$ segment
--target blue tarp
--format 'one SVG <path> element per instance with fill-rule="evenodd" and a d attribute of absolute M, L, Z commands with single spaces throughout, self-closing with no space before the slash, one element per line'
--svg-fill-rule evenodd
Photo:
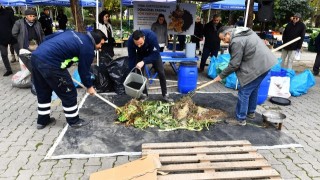
<path fill-rule="evenodd" d="M 244 11 L 246 9 L 245 0 L 226 0 L 217 2 L 209 3 L 202 5 L 202 10 L 214 9 L 219 10 L 240 10 Z M 254 3 L 254 11 L 258 11 L 258 3 Z"/>

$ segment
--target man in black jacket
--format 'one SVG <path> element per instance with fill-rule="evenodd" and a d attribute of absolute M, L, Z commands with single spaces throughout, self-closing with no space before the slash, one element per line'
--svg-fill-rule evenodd
<path fill-rule="evenodd" d="M 59 29 L 64 30 L 66 30 L 66 25 L 68 21 L 68 19 L 66 15 L 65 15 L 63 10 L 59 10 L 59 12 L 57 18 L 59 25 Z"/>
<path fill-rule="evenodd" d="M 47 36 L 53 33 L 52 24 L 52 20 L 50 16 L 50 13 L 49 8 L 44 8 L 44 10 L 39 19 L 39 23 L 40 22 L 45 35 L 46 36 Z"/>
<path fill-rule="evenodd" d="M 12 72 L 8 57 L 8 45 L 11 41 L 12 39 L 11 30 L 14 24 L 14 14 L 0 6 L 0 20 L 1 24 L 0 33 L 0 51 L 3 62 L 5 66 L 6 70 L 5 74 L 2 76 L 8 76 L 12 74 Z"/>
<path fill-rule="evenodd" d="M 201 20 L 199 16 L 196 17 L 194 32 L 194 35 L 191 36 L 191 41 L 192 43 L 196 43 L 196 48 L 199 49 L 199 55 L 201 55 L 201 51 L 200 47 L 199 42 L 203 40 L 203 23 L 202 25 Z"/>
<path fill-rule="evenodd" d="M 305 34 L 306 28 L 305 24 L 300 21 L 301 17 L 301 13 L 295 13 L 293 17 L 292 21 L 288 23 L 284 30 L 282 39 L 284 44 L 298 37 L 301 37 L 301 39 L 285 47 L 282 51 L 282 56 L 281 54 L 282 62 L 282 67 L 292 69 L 293 60 L 295 59 L 295 51 L 299 52 L 301 49 Z"/>
<path fill-rule="evenodd" d="M 200 67 L 199 72 L 203 72 L 206 64 L 206 61 L 210 54 L 210 57 L 219 55 L 218 54 L 218 52 L 220 48 L 220 40 L 218 36 L 217 32 L 222 25 L 220 22 L 221 18 L 219 15 L 215 14 L 212 19 L 212 21 L 208 23 L 204 26 L 204 30 L 203 32 L 205 39 L 204 47 L 203 49 L 203 53 L 201 59 Z"/>
<path fill-rule="evenodd" d="M 316 77 L 319 73 L 320 63 L 320 33 L 319 33 L 315 40 L 316 51 L 317 53 L 315 61 L 313 67 L 313 73 Z"/>

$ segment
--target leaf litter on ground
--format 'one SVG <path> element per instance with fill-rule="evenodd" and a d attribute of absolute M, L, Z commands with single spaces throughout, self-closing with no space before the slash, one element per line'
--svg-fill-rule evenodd
<path fill-rule="evenodd" d="M 209 125 L 211 125 L 221 121 L 221 120 L 227 116 L 227 115 L 224 111 L 217 109 L 206 108 L 198 106 L 193 102 L 190 96 L 185 96 L 178 101 L 174 103 L 168 103 L 160 101 L 139 101 L 136 99 L 131 100 L 123 106 L 118 108 L 116 112 L 118 115 L 118 121 L 124 123 L 129 126 L 134 126 L 135 128 L 144 129 L 150 127 L 158 127 L 160 131 L 170 131 L 180 129 L 195 131 L 200 131 L 204 128 L 209 129 Z"/>

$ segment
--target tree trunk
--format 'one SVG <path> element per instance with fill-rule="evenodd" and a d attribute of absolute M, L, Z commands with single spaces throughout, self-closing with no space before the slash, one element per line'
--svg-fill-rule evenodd
<path fill-rule="evenodd" d="M 236 21 L 235 14 L 230 11 L 229 15 L 228 26 L 235 25 Z"/>
<path fill-rule="evenodd" d="M 316 28 L 320 27 L 320 15 L 316 15 L 315 18 L 315 28 Z"/>
<path fill-rule="evenodd" d="M 85 32 L 86 30 L 85 28 L 83 19 L 82 14 L 81 8 L 79 4 L 79 0 L 70 0 L 71 9 L 74 19 L 76 30 L 78 32 Z"/>
<path fill-rule="evenodd" d="M 248 13 L 247 26 L 248 27 L 252 29 L 253 25 L 253 12 L 254 0 L 250 0 L 249 9 Z M 245 2 L 246 5 L 248 0 L 246 0 L 246 4 Z"/>

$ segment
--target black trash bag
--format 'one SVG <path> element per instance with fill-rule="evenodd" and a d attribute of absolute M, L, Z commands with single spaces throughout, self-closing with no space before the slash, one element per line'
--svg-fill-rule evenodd
<path fill-rule="evenodd" d="M 125 89 L 123 84 L 127 76 L 130 72 L 130 70 L 128 64 L 128 57 L 126 56 L 122 57 L 120 57 L 114 60 L 110 63 L 109 64 L 107 68 L 110 78 L 113 83 L 115 92 L 119 95 L 125 94 Z"/>
<path fill-rule="evenodd" d="M 100 66 L 95 65 L 91 66 L 91 71 L 94 75 L 94 77 L 93 84 L 95 88 L 98 93 L 107 92 L 113 92 L 114 90 L 112 81 L 111 81 L 106 67 L 104 66 Z"/>
<path fill-rule="evenodd" d="M 113 59 L 107 52 L 103 51 L 102 50 L 99 54 L 99 66 L 107 66 Z"/>
<path fill-rule="evenodd" d="M 101 52 L 99 58 L 99 66 L 95 65 L 91 67 L 91 72 L 93 73 L 94 77 L 94 79 L 93 84 L 98 93 L 107 92 L 113 92 L 114 90 L 112 82 L 110 79 L 108 71 L 107 72 L 108 64 L 112 61 L 112 57 L 109 56 L 108 53 Z"/>

